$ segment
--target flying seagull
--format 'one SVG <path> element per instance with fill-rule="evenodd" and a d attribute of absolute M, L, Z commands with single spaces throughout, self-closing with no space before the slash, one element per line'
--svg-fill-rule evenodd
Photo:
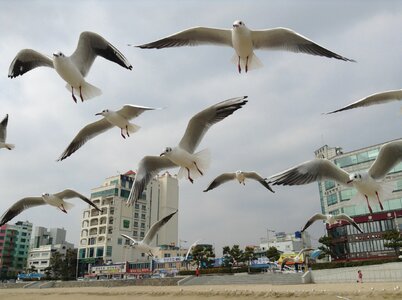
<path fill-rule="evenodd" d="M 369 96 L 359 100 L 341 108 L 327 113 L 328 114 L 330 114 L 347 110 L 356 108 L 361 107 L 369 106 L 377 104 L 381 104 L 389 102 L 398 100 L 402 100 L 402 90 L 391 90 L 389 91 L 373 94 Z"/>
<path fill-rule="evenodd" d="M 243 172 L 239 170 L 234 173 L 224 173 L 215 178 L 204 191 L 205 192 L 211 190 L 228 181 L 237 179 L 239 183 L 245 185 L 245 180 L 246 178 L 255 180 L 262 184 L 263 186 L 269 190 L 274 193 L 274 192 L 269 185 L 266 178 L 261 177 L 260 175 L 255 172 Z"/>
<path fill-rule="evenodd" d="M 115 126 L 120 128 L 121 135 L 125 140 L 124 130 L 128 137 L 133 133 L 139 130 L 141 126 L 138 126 L 129 122 L 133 118 L 137 117 L 145 111 L 157 109 L 158 108 L 154 108 L 139 106 L 129 105 L 125 105 L 119 110 L 115 111 L 106 109 L 99 113 L 94 114 L 97 115 L 101 115 L 105 117 L 97 121 L 89 124 L 82 128 L 79 132 L 61 155 L 58 161 L 61 161 L 65 159 L 76 151 L 82 146 L 90 139 L 98 135 Z"/>
<path fill-rule="evenodd" d="M 294 257 L 287 257 L 283 258 L 281 265 L 281 269 L 283 270 L 286 263 L 288 262 L 301 263 L 301 255 L 305 252 L 315 250 L 312 248 L 304 248 L 299 251 L 299 253 Z"/>
<path fill-rule="evenodd" d="M 372 209 L 369 202 L 369 198 L 377 198 L 381 210 L 383 210 L 383 206 L 380 200 L 380 194 L 389 192 L 388 189 L 393 189 L 393 186 L 386 187 L 381 181 L 392 168 L 402 160 L 402 140 L 396 140 L 385 144 L 381 147 L 378 155 L 375 161 L 367 171 L 359 171 L 350 174 L 337 166 L 332 162 L 326 159 L 317 158 L 306 162 L 291 168 L 278 174 L 271 176 L 269 183 L 276 185 L 298 185 L 307 184 L 316 181 L 320 181 L 324 179 L 330 179 L 347 186 L 352 186 L 356 188 L 359 193 L 365 197 L 370 213 L 372 213 Z"/>
<path fill-rule="evenodd" d="M 192 243 L 188 250 L 185 256 L 184 261 L 187 261 L 190 254 L 193 248 L 198 245 L 198 243 L 202 240 L 200 239 L 196 240 L 193 244 Z"/>
<path fill-rule="evenodd" d="M 29 208 L 48 204 L 54 206 L 58 208 L 65 213 L 74 206 L 73 204 L 64 201 L 64 199 L 79 198 L 93 207 L 99 211 L 102 211 L 95 204 L 86 197 L 79 193 L 70 189 L 66 189 L 58 193 L 53 194 L 45 193 L 38 197 L 27 197 L 20 200 L 13 204 L 2 216 L 0 220 L 0 226 L 5 224 L 23 211 Z"/>
<path fill-rule="evenodd" d="M 44 66 L 54 68 L 61 78 L 67 82 L 66 88 L 71 91 L 73 101 L 78 102 L 74 94 L 78 92 L 82 101 L 101 95 L 101 90 L 85 81 L 84 77 L 87 75 L 96 57 L 101 56 L 108 60 L 116 63 L 127 69 L 131 70 L 132 66 L 121 52 L 101 36 L 95 33 L 86 31 L 81 33 L 75 52 L 69 57 L 59 51 L 53 53 L 53 57 L 49 57 L 31 49 L 24 49 L 19 52 L 12 62 L 9 69 L 8 77 L 13 78 L 23 74 L 37 67 Z"/>
<path fill-rule="evenodd" d="M 239 74 L 243 65 L 246 71 L 262 66 L 262 64 L 254 53 L 254 49 L 283 50 L 314 55 L 324 56 L 330 58 L 334 58 L 345 61 L 355 61 L 339 55 L 319 45 L 307 38 L 290 29 L 284 28 L 276 28 L 261 30 L 249 30 L 243 21 L 238 20 L 233 23 L 232 29 L 223 29 L 203 27 L 193 27 L 153 42 L 136 46 L 137 47 L 146 49 L 188 46 L 193 46 L 207 44 L 212 44 L 233 47 L 236 53 L 233 58 L 233 62 L 237 63 Z"/>
<path fill-rule="evenodd" d="M 301 231 L 302 232 L 303 232 L 312 224 L 316 221 L 319 220 L 324 220 L 327 224 L 332 225 L 339 223 L 342 221 L 345 221 L 349 223 L 353 226 L 361 233 L 363 233 L 363 231 L 353 219 L 347 215 L 342 213 L 342 214 L 335 215 L 329 214 L 324 214 L 318 213 L 314 215 L 307 221 L 307 222 Z"/>
<path fill-rule="evenodd" d="M 2 148 L 6 148 L 9 150 L 11 150 L 15 148 L 15 145 L 6 143 L 7 132 L 8 118 L 8 114 L 6 114 L 5 118 L 1 121 L 0 126 L 0 149 Z"/>
<path fill-rule="evenodd" d="M 131 237 L 125 234 L 120 234 L 125 238 L 131 240 L 132 242 L 131 246 L 135 247 L 151 256 L 154 256 L 152 252 L 154 249 L 154 247 L 150 246 L 151 241 L 152 241 L 156 234 L 160 229 L 163 226 L 179 211 L 177 209 L 176 211 L 166 216 L 160 220 L 154 223 L 146 234 L 143 240 L 139 241 L 138 241 Z"/>
<path fill-rule="evenodd" d="M 181 166 L 178 174 L 178 178 L 182 178 L 186 172 L 187 177 L 192 184 L 194 179 L 203 173 L 209 164 L 209 151 L 206 149 L 194 154 L 194 152 L 201 141 L 203 137 L 211 126 L 232 114 L 237 110 L 243 107 L 248 101 L 246 100 L 247 96 L 243 96 L 230 99 L 220 102 L 207 108 L 193 116 L 188 123 L 187 128 L 179 144 L 175 148 L 166 147 L 165 151 L 159 156 L 145 156 L 139 163 L 137 174 L 128 199 L 127 204 L 132 204 L 136 202 L 151 179 L 158 174 L 159 171 L 166 169 Z"/>

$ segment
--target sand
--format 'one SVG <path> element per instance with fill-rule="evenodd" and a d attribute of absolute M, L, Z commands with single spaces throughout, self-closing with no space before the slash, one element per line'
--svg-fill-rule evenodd
<path fill-rule="evenodd" d="M 402 299 L 402 289 L 394 290 L 397 286 L 402 287 L 402 282 L 386 282 L 388 283 L 320 284 L 294 285 L 238 285 L 206 286 L 139 286 L 119 287 L 105 288 L 107 287 L 61 288 L 33 289 L 0 289 L 0 300 L 38 300 L 39 296 L 41 300 L 107 300 L 115 299 L 124 300 L 132 299 L 153 300 L 159 300 L 163 299 L 170 300 L 183 300 L 187 299 L 192 300 L 199 300 L 207 298 L 209 300 L 220 300 L 232 298 L 240 300 L 261 299 L 309 299 L 313 300 L 324 299 L 366 299 L 369 297 L 374 300 L 381 299 Z"/>

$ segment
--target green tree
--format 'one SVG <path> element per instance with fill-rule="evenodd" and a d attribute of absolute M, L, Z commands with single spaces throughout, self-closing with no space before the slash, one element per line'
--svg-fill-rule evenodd
<path fill-rule="evenodd" d="M 36 267 L 34 265 L 30 265 L 32 266 L 28 269 L 29 273 L 35 273 L 36 271 Z"/>
<path fill-rule="evenodd" d="M 215 253 L 214 253 L 212 245 L 204 245 L 200 244 L 202 245 L 197 245 L 193 248 L 192 253 L 193 259 L 200 268 L 208 268 L 212 267 L 214 263 Z"/>
<path fill-rule="evenodd" d="M 233 267 L 234 265 L 238 265 L 239 262 L 244 262 L 244 251 L 240 249 L 239 245 L 233 245 L 231 249 L 229 246 L 227 246 L 223 247 L 223 265 L 226 267 Z"/>
<path fill-rule="evenodd" d="M 272 246 L 266 251 L 266 254 L 267 258 L 268 258 L 272 261 L 277 261 L 279 259 L 280 255 L 281 255 L 279 251 L 276 247 Z"/>
<path fill-rule="evenodd" d="M 333 241 L 332 237 L 328 236 L 324 236 L 320 237 L 318 241 L 322 244 L 322 245 L 318 247 L 322 252 L 319 256 L 319 258 L 323 258 L 325 255 L 329 255 L 333 257 L 337 257 L 337 256 L 332 250 L 333 245 Z"/>
<path fill-rule="evenodd" d="M 384 247 L 390 248 L 394 249 L 396 256 L 399 256 L 400 250 L 400 249 L 402 246 L 402 238 L 400 234 L 400 232 L 395 229 L 391 230 L 390 230 L 383 233 L 384 245 Z"/>
<path fill-rule="evenodd" d="M 250 261 L 255 259 L 256 257 L 254 252 L 254 248 L 249 246 L 246 246 L 243 254 L 243 258 L 245 262 L 249 265 Z"/>
<path fill-rule="evenodd" d="M 61 278 L 63 265 L 63 259 L 62 255 L 58 252 L 56 251 L 51 254 L 50 262 L 49 266 L 51 270 L 52 276 L 54 279 L 58 279 Z"/>
<path fill-rule="evenodd" d="M 76 274 L 77 256 L 77 250 L 75 249 L 68 249 L 65 258 L 63 259 L 62 268 L 62 280 L 70 280 L 75 279 Z"/>
<path fill-rule="evenodd" d="M 224 267 L 226 267 L 231 268 L 233 265 L 233 258 L 230 254 L 230 247 L 228 246 L 224 246 L 223 249 L 223 261 L 222 263 Z"/>

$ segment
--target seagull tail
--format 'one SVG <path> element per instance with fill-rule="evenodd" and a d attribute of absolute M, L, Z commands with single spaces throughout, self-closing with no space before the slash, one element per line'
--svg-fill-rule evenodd
<path fill-rule="evenodd" d="M 203 174 L 204 174 L 207 169 L 209 168 L 210 162 L 210 153 L 209 149 L 205 149 L 198 152 L 193 155 L 193 159 L 195 163 L 189 168 L 190 172 L 191 179 L 195 179 L 201 176 L 200 170 Z M 177 178 L 180 179 L 184 177 L 187 178 L 188 173 L 186 168 L 185 167 L 181 167 L 178 173 Z"/>
<path fill-rule="evenodd" d="M 74 206 L 74 204 L 68 202 L 64 202 L 63 205 L 63 206 L 67 211 L 73 208 Z"/>
<path fill-rule="evenodd" d="M 4 144 L 5 148 L 8 148 L 6 149 L 11 150 L 15 148 L 15 145 L 13 144 Z"/>
<path fill-rule="evenodd" d="M 141 127 L 135 124 L 129 123 L 128 128 L 128 132 L 130 133 L 134 133 L 138 131 Z"/>
<path fill-rule="evenodd" d="M 81 91 L 82 97 L 84 100 L 88 100 L 97 96 L 100 96 L 102 93 L 102 91 L 98 88 L 97 87 L 92 85 L 85 81 L 84 82 L 81 87 Z M 74 89 L 74 94 L 79 97 L 80 97 L 80 93 L 79 89 Z M 71 86 L 70 84 L 66 84 L 66 88 L 70 91 L 71 91 Z"/>
<path fill-rule="evenodd" d="M 247 63 L 248 67 L 248 71 L 255 69 L 257 69 L 263 67 L 263 64 L 257 56 L 253 53 L 249 57 Z M 234 63 L 236 66 L 238 63 L 238 55 L 235 53 L 231 60 L 233 64 Z M 245 72 L 246 61 L 245 59 L 241 59 L 240 64 L 241 62 L 241 67 Z"/>

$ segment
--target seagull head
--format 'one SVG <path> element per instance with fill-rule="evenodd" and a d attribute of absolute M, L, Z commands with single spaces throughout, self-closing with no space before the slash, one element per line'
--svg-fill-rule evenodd
<path fill-rule="evenodd" d="M 109 112 L 109 110 L 107 109 L 102 110 L 104 111 L 95 114 L 95 115 L 99 115 L 106 116 Z"/>
<path fill-rule="evenodd" d="M 42 197 L 45 198 L 47 198 L 51 195 L 48 193 L 42 193 Z"/>
<path fill-rule="evenodd" d="M 358 181 L 362 181 L 362 174 L 358 173 L 352 173 L 351 175 L 350 173 L 349 180 L 348 182 L 347 180 L 347 184 Z"/>
<path fill-rule="evenodd" d="M 163 152 L 159 155 L 161 156 L 167 155 L 172 152 L 172 148 L 170 147 L 166 147 L 164 151 L 165 152 Z"/>
<path fill-rule="evenodd" d="M 238 28 L 245 27 L 245 23 L 244 22 L 240 20 L 236 20 L 233 24 L 233 28 Z"/>
<path fill-rule="evenodd" d="M 53 56 L 56 57 L 65 57 L 65 56 L 61 51 L 57 51 L 53 53 Z"/>

